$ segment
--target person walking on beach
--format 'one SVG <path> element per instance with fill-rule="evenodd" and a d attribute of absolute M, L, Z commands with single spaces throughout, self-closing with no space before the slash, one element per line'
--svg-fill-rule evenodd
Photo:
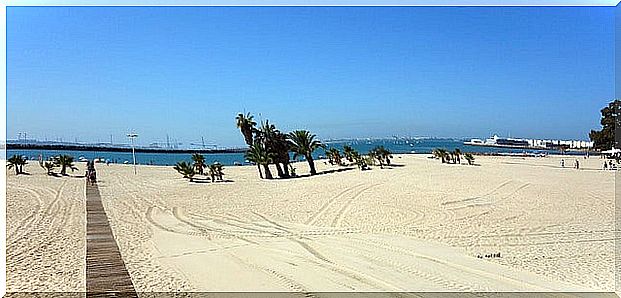
<path fill-rule="evenodd" d="M 608 163 L 605 161 L 603 165 L 603 170 L 607 170 L 608 168 Z"/>
<path fill-rule="evenodd" d="M 561 159 L 560 164 L 563 169 L 564 167 L 564 163 L 565 165 L 564 159 Z"/>

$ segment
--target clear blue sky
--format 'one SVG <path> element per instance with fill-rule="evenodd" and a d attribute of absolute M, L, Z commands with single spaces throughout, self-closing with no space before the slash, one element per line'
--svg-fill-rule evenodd
<path fill-rule="evenodd" d="M 331 7 L 196 7 L 24 8 L 8 7 L 7 12 L 7 137 L 14 140 L 21 131 L 32 137 L 86 142 L 105 141 L 126 142 L 125 134 L 130 130 L 138 132 L 140 144 L 166 140 L 166 133 L 184 143 L 199 142 L 204 135 L 206 142 L 224 145 L 241 145 L 244 141 L 235 126 L 234 116 L 239 112 L 247 111 L 275 123 L 281 130 L 310 129 L 322 138 L 399 136 L 485 137 L 492 133 L 522 137 L 586 139 L 590 129 L 599 127 L 599 110 L 614 97 L 614 7 L 548 8 Z"/>

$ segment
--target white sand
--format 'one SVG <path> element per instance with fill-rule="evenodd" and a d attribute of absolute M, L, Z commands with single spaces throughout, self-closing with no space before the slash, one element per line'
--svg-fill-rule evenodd
<path fill-rule="evenodd" d="M 169 167 L 140 166 L 135 176 L 130 165 L 97 165 L 102 199 L 127 267 L 138 291 L 194 290 L 199 291 L 529 291 L 614 290 L 614 173 L 601 171 L 601 159 L 580 159 L 583 170 L 560 169 L 558 157 L 538 158 L 477 157 L 478 166 L 446 165 L 422 155 L 399 155 L 394 159 L 395 167 L 361 172 L 357 169 L 305 178 L 267 181 L 259 179 L 256 167 L 225 167 L 225 183 L 190 183 Z M 23 235 L 48 234 L 50 227 L 34 224 L 32 229 L 17 229 L 30 214 L 49 219 L 65 218 L 40 212 L 54 199 L 52 191 L 68 180 L 61 194 L 69 195 L 70 179 L 45 177 L 41 169 L 32 168 L 33 176 L 16 177 L 9 172 L 7 212 L 9 243 L 17 230 Z M 70 247 L 44 258 L 66 259 L 66 267 L 81 271 L 82 276 L 73 276 L 63 267 L 54 267 L 56 275 L 72 280 L 62 286 L 83 284 L 84 252 Z M 14 289 L 42 287 L 28 282 L 28 278 L 42 276 L 36 263 L 24 261 L 21 266 L 7 266 L 26 278 L 7 277 Z M 83 240 L 84 226 L 76 227 L 52 234 L 62 248 L 72 238 L 76 247 Z M 66 221 L 84 225 L 82 193 L 70 200 L 82 209 L 69 212 Z M 501 258 L 480 259 L 475 256 L 500 252 Z M 306 163 L 297 163 L 297 174 L 307 173 Z M 37 196 L 30 192 L 38 188 L 50 190 Z M 35 257 L 26 253 L 12 253 L 29 260 Z M 319 171 L 334 167 L 317 162 Z M 71 263 L 73 256 L 83 258 Z M 18 197 L 31 196 L 27 201 Z M 565 164 L 573 165 L 573 158 Z"/>
<path fill-rule="evenodd" d="M 86 224 L 84 198 L 84 180 L 76 177 L 49 177 L 36 163 L 31 161 L 24 169 L 29 175 L 16 176 L 14 170 L 7 170 L 6 240 L 7 266 L 6 288 L 8 292 L 42 292 L 49 291 L 76 292 L 85 290 L 85 243 Z M 82 172 L 76 171 L 76 175 Z"/>

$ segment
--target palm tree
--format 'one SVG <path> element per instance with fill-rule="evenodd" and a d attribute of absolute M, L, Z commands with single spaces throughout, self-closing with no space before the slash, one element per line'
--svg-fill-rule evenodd
<path fill-rule="evenodd" d="M 383 146 L 378 146 L 373 149 L 373 151 L 374 151 L 377 159 L 380 160 L 380 167 L 382 164 L 382 160 L 384 160 L 388 166 L 389 164 L 390 166 L 392 155 L 392 153 L 387 149 Z"/>
<path fill-rule="evenodd" d="M 20 156 L 18 155 L 14 155 L 6 161 L 9 163 L 7 165 L 8 169 L 14 168 L 17 176 L 18 175 L 25 172 L 23 170 L 23 165 L 27 164 L 26 163 L 26 160 Z"/>
<path fill-rule="evenodd" d="M 223 175 L 224 175 L 223 171 L 224 167 L 219 163 L 216 162 L 215 164 L 216 166 L 216 174 L 221 182 L 223 179 Z"/>
<path fill-rule="evenodd" d="M 369 151 L 368 155 L 371 159 L 376 160 L 379 162 L 380 168 L 383 168 L 384 158 L 382 153 L 378 146 L 375 148 Z"/>
<path fill-rule="evenodd" d="M 73 165 L 74 160 L 73 156 L 67 155 L 60 155 L 55 157 L 54 162 L 56 166 L 60 166 L 61 168 L 60 174 L 63 175 L 67 175 L 66 173 L 66 169 L 68 168 L 72 170 L 72 172 L 78 169 Z"/>
<path fill-rule="evenodd" d="M 195 154 L 192 154 L 193 165 L 198 174 L 202 175 L 204 174 L 204 170 L 202 170 L 206 167 L 205 160 L 205 159 L 203 155 L 198 153 L 193 153 Z"/>
<path fill-rule="evenodd" d="M 290 149 L 290 144 L 287 139 L 287 135 L 279 131 L 274 135 L 273 143 L 274 149 L 277 156 L 277 161 L 283 164 L 284 177 L 290 177 L 289 169 L 290 165 L 290 157 L 289 153 Z"/>
<path fill-rule="evenodd" d="M 183 178 L 187 178 L 191 182 L 193 181 L 193 177 L 196 173 L 194 168 L 191 164 L 184 161 L 180 161 L 182 162 L 177 162 L 177 163 L 173 168 L 178 172 L 183 175 Z"/>
<path fill-rule="evenodd" d="M 208 166 L 209 172 L 209 174 L 211 178 L 212 182 L 216 182 L 215 178 L 217 174 L 217 169 L 215 164 L 212 164 Z"/>
<path fill-rule="evenodd" d="M 256 163 L 259 171 L 260 177 L 263 178 L 261 171 L 260 166 L 263 166 L 265 174 L 265 179 L 273 179 L 272 175 L 269 168 L 269 164 L 273 161 L 273 157 L 274 157 L 273 153 L 269 152 L 261 142 L 257 142 L 250 146 L 250 147 L 246 154 L 246 158 L 251 162 Z"/>
<path fill-rule="evenodd" d="M 315 176 L 316 172 L 315 167 L 312 155 L 313 151 L 323 146 L 319 140 L 315 140 L 316 135 L 312 134 L 308 131 L 304 130 L 297 130 L 288 134 L 288 137 L 291 142 L 291 149 L 294 153 L 294 158 L 301 155 L 304 156 L 308 163 L 310 168 L 310 174 Z"/>
<path fill-rule="evenodd" d="M 42 162 L 44 161 L 40 160 L 39 163 L 40 166 L 47 171 L 47 175 L 53 175 L 53 170 L 56 165 L 52 162 L 48 161 Z"/>
<path fill-rule="evenodd" d="M 461 154 L 461 150 L 458 148 L 456 148 L 452 153 L 454 159 L 453 162 L 456 163 L 461 164 L 461 157 L 460 159 Z"/>
<path fill-rule="evenodd" d="M 208 166 L 211 178 L 213 182 L 217 181 L 215 180 L 216 178 L 221 181 L 223 180 L 222 176 L 224 175 L 223 172 L 223 167 L 220 163 L 216 162 Z"/>
<path fill-rule="evenodd" d="M 341 157 L 340 152 L 337 148 L 331 147 L 326 153 L 326 154 L 329 158 L 332 161 L 338 165 L 342 165 L 342 155 Z"/>
<path fill-rule="evenodd" d="M 239 113 L 236 118 L 237 123 L 236 121 L 237 128 L 239 128 L 241 132 L 244 137 L 246 144 L 250 146 L 253 144 L 253 133 L 255 129 L 254 127 L 255 127 L 257 123 L 253 120 L 253 116 L 249 113 L 245 115 L 241 113 Z"/>
<path fill-rule="evenodd" d="M 337 148 L 333 148 L 333 153 L 335 160 L 337 164 L 338 165 L 342 165 L 342 157 L 340 152 Z"/>
<path fill-rule="evenodd" d="M 329 151 L 325 151 L 325 154 L 328 159 L 328 163 L 331 165 L 334 165 L 334 161 L 332 156 L 332 152 L 331 152 L 328 150 Z"/>
<path fill-rule="evenodd" d="M 273 161 L 276 167 L 279 177 L 289 177 L 289 171 L 288 167 L 289 161 L 289 145 L 284 134 L 279 131 L 274 125 L 269 123 L 269 119 L 262 123 L 260 129 L 255 131 L 256 133 L 254 142 L 260 142 L 264 144 L 267 151 L 273 154 Z"/>
<path fill-rule="evenodd" d="M 350 162 L 353 162 L 354 160 L 354 153 L 356 152 L 351 146 L 345 145 L 344 147 L 343 145 L 343 150 L 345 158 Z"/>
<path fill-rule="evenodd" d="M 433 151 L 433 155 L 437 157 L 435 158 L 440 158 L 442 162 L 442 163 L 446 163 L 446 159 L 448 158 L 448 151 L 444 149 L 434 149 Z"/>
<path fill-rule="evenodd" d="M 363 156 L 362 156 L 356 151 L 352 151 L 351 154 L 352 159 L 360 170 L 363 170 L 367 168 L 368 164 L 368 159 Z"/>
<path fill-rule="evenodd" d="M 473 164 L 475 159 L 473 155 L 470 153 L 465 153 L 464 156 L 467 161 L 469 165 L 472 165 Z"/>

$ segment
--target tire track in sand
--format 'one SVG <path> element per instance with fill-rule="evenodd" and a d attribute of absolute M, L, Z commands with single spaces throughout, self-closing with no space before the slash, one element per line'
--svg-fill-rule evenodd
<path fill-rule="evenodd" d="M 331 260 L 322 254 L 316 249 L 302 239 L 294 237 L 288 237 L 287 239 L 298 244 L 316 258 L 313 260 L 309 259 L 312 263 L 336 273 L 372 287 L 378 290 L 384 291 L 388 290 L 389 291 L 403 292 L 404 290 L 383 280 L 347 267 L 339 264 Z M 260 217 L 275 226 L 284 227 L 263 215 L 257 214 Z M 281 252 L 283 249 L 269 248 L 268 249 Z M 392 296 L 402 297 L 397 293 L 396 293 Z"/>
<path fill-rule="evenodd" d="M 371 261 L 387 265 L 397 270 L 429 281 L 443 288 L 443 290 L 460 291 L 485 291 L 486 289 L 479 287 L 459 282 L 459 281 L 445 277 L 440 275 L 422 271 L 417 269 L 413 266 L 409 266 L 397 261 L 377 255 L 363 252 L 360 248 L 360 246 L 356 246 L 355 248 L 341 245 L 340 248 L 353 254 L 362 256 Z"/>
<path fill-rule="evenodd" d="M 200 231 L 215 232 L 221 233 L 225 235 L 228 235 L 248 243 L 258 245 L 259 243 L 249 240 L 241 236 L 231 233 L 228 232 L 224 230 L 220 229 L 209 228 L 204 226 L 198 225 L 192 222 L 181 217 L 178 207 L 173 207 L 173 208 L 172 212 L 174 217 L 181 222 L 187 225 L 197 229 Z"/>
<path fill-rule="evenodd" d="M 340 226 L 343 220 L 344 216 L 351 208 L 353 204 L 352 203 L 358 198 L 366 191 L 370 189 L 379 185 L 380 185 L 380 183 L 376 183 L 364 188 L 360 190 L 346 202 L 346 204 L 341 207 L 337 212 L 336 216 L 333 220 L 331 224 L 332 227 L 335 227 Z"/>
<path fill-rule="evenodd" d="M 37 203 L 35 210 L 29 215 L 21 221 L 19 225 L 16 226 L 19 227 L 9 234 L 8 232 L 6 237 L 7 243 L 7 249 L 14 245 L 18 241 L 20 237 L 29 233 L 33 224 L 37 221 L 36 217 L 40 212 L 42 207 L 45 205 L 41 197 L 41 194 L 33 190 L 24 187 L 14 186 L 7 186 L 7 190 L 9 188 L 17 189 L 29 193 L 36 199 Z"/>
<path fill-rule="evenodd" d="M 309 220 L 305 222 L 305 224 L 310 225 L 315 225 L 317 221 L 324 212 L 337 200 L 348 192 L 360 186 L 364 185 L 364 183 L 359 183 L 342 191 L 335 196 L 330 199 L 321 207 L 317 213 L 312 216 Z"/>
<path fill-rule="evenodd" d="M 415 257 L 425 259 L 450 268 L 466 272 L 479 276 L 489 278 L 493 280 L 504 281 L 515 285 L 519 288 L 523 287 L 525 283 L 537 290 L 533 291 L 548 291 L 553 290 L 547 288 L 529 283 L 523 280 L 518 280 L 510 277 L 472 268 L 462 265 L 457 264 L 421 253 L 413 252 L 406 249 L 393 246 L 392 245 L 382 241 L 373 241 L 375 242 L 366 241 L 350 238 L 351 242 L 357 242 L 364 245 L 374 246 L 381 249 L 396 252 Z"/>

